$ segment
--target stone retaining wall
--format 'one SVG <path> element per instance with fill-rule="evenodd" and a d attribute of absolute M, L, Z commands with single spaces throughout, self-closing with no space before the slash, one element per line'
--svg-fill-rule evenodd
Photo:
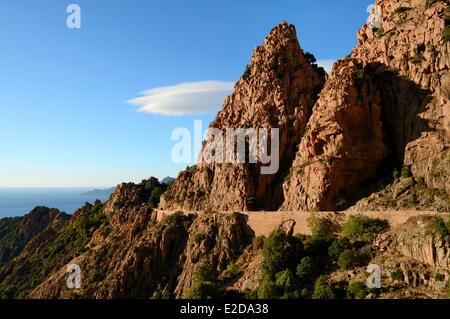
<path fill-rule="evenodd" d="M 308 228 L 308 224 L 307 220 L 311 216 L 312 212 L 284 212 L 277 211 L 273 212 L 242 212 L 248 216 L 248 224 L 254 231 L 256 236 L 264 235 L 265 236 L 269 235 L 274 229 L 284 221 L 291 219 L 296 222 L 295 233 L 310 235 L 310 231 Z M 325 216 L 340 224 L 344 223 L 349 216 L 360 214 L 373 218 L 387 219 L 391 227 L 397 226 L 406 222 L 409 218 L 417 216 L 443 216 L 447 219 L 450 213 L 427 212 L 421 211 L 375 211 L 373 212 L 319 212 L 320 216 Z M 176 211 L 157 211 L 157 218 L 159 222 L 163 217 L 174 213 Z M 196 212 L 195 213 L 201 214 L 204 212 Z M 222 212 L 226 214 L 231 212 Z"/>

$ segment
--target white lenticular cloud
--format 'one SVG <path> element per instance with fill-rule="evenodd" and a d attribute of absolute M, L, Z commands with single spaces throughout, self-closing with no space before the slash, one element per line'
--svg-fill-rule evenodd
<path fill-rule="evenodd" d="M 317 60 L 317 62 L 316 62 L 319 66 L 323 67 L 328 74 L 330 74 L 332 70 L 333 64 L 337 61 L 334 59 L 325 59 L 321 60 Z"/>
<path fill-rule="evenodd" d="M 128 103 L 137 106 L 137 110 L 140 112 L 171 116 L 179 116 L 192 115 L 211 114 L 217 112 L 225 99 L 233 90 L 234 83 L 230 82 L 214 81 L 201 81 L 197 82 L 192 82 L 182 83 L 171 86 L 153 88 L 143 92 L 143 96 L 132 99 Z"/>

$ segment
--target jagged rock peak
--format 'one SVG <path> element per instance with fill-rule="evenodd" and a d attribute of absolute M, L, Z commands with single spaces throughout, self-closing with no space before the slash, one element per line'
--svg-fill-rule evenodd
<path fill-rule="evenodd" d="M 221 163 L 209 164 L 201 163 L 193 169 L 181 173 L 163 196 L 161 203 L 161 209 L 172 209 L 233 211 L 266 209 L 271 210 L 277 209 L 282 201 L 282 182 L 292 162 L 295 152 L 295 148 L 302 136 L 316 98 L 325 81 L 325 73 L 320 71 L 318 67 L 306 58 L 298 42 L 295 27 L 284 21 L 272 30 L 261 45 L 255 49 L 250 63 L 237 83 L 231 96 L 227 97 L 222 108 L 211 125 L 212 127 L 223 130 L 227 128 L 279 128 L 279 169 L 276 174 L 268 175 L 260 174 L 260 164 L 254 164 Z M 203 144 L 203 151 L 213 142 L 210 138 Z"/>

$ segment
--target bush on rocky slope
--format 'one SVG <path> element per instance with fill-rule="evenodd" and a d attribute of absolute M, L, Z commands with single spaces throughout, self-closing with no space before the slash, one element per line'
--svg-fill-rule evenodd
<path fill-rule="evenodd" d="M 446 222 L 441 218 L 437 218 L 434 222 L 433 224 L 435 232 L 440 236 L 443 237 L 449 236 L 450 234 L 450 219 Z"/>
<path fill-rule="evenodd" d="M 55 238 L 41 249 L 30 251 L 25 260 L 19 259 L 19 263 L 16 264 L 14 260 L 1 266 L 0 269 L 0 292 L 4 292 L 1 298 L 25 298 L 31 290 L 44 280 L 50 273 L 56 267 L 63 265 L 82 252 L 90 240 L 93 233 L 107 219 L 103 212 L 103 205 L 98 204 L 96 205 L 87 205 L 80 210 L 78 217 L 74 222 L 60 229 Z"/>
<path fill-rule="evenodd" d="M 387 221 L 379 219 L 372 219 L 368 217 L 361 215 L 355 215 L 349 217 L 346 223 L 342 226 L 343 235 L 351 239 L 356 240 L 369 241 L 373 239 L 376 235 L 388 229 L 389 225 Z"/>
<path fill-rule="evenodd" d="M 187 290 L 183 296 L 183 298 L 188 299 L 215 299 L 223 297 L 224 293 L 224 288 L 217 278 L 217 274 L 213 268 L 208 264 L 203 264 L 197 268 L 194 277 L 194 281 L 191 287 Z"/>

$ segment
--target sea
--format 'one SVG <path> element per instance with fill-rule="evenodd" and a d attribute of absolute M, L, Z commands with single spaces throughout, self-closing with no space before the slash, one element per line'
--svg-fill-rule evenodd
<path fill-rule="evenodd" d="M 97 198 L 103 202 L 110 196 L 106 194 L 98 195 L 83 195 L 84 192 L 91 191 L 93 188 L 0 188 L 0 218 L 22 216 L 28 213 L 37 206 L 46 206 L 52 208 L 56 208 L 63 212 L 70 214 L 74 213 L 79 208 L 83 206 L 86 202 L 93 203 Z"/>

